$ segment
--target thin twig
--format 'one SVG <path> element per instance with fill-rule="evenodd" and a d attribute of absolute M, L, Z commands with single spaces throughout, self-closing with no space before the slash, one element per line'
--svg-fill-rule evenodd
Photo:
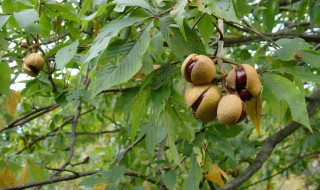
<path fill-rule="evenodd" d="M 121 165 L 121 163 L 122 163 L 124 159 L 126 154 L 134 147 L 140 143 L 146 136 L 147 135 L 144 135 L 140 137 L 141 138 L 136 139 L 132 145 L 131 144 L 128 146 L 119 154 L 118 159 L 117 165 Z"/>
<path fill-rule="evenodd" d="M 11 129 L 24 124 L 49 112 L 54 110 L 55 109 L 59 107 L 59 105 L 58 104 L 54 104 L 54 105 L 39 109 L 38 109 L 27 114 L 21 117 L 7 125 L 0 129 L 0 133 L 9 129 Z"/>

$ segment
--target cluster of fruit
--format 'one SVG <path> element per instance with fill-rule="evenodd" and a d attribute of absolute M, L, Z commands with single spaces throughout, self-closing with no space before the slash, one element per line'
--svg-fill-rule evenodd
<path fill-rule="evenodd" d="M 185 90 L 185 100 L 188 108 L 192 108 L 194 115 L 202 121 L 207 122 L 214 120 L 217 117 L 219 121 L 227 125 L 232 125 L 238 123 L 246 117 L 246 107 L 243 101 L 249 100 L 253 97 L 259 96 L 261 89 L 261 83 L 258 75 L 255 69 L 251 66 L 247 64 L 243 64 L 234 69 L 229 72 L 226 78 L 227 86 L 229 93 L 224 96 L 217 86 L 212 83 L 216 77 L 216 72 L 215 65 L 216 59 L 213 60 L 208 57 L 203 55 L 191 54 L 185 60 L 182 65 L 181 70 L 182 75 L 187 82 L 192 84 Z"/>
<path fill-rule="evenodd" d="M 41 70 L 43 69 L 44 65 L 44 60 L 40 54 L 36 53 L 32 53 L 28 55 L 27 55 L 22 64 L 22 68 L 24 72 L 30 76 L 34 77 L 38 75 Z"/>

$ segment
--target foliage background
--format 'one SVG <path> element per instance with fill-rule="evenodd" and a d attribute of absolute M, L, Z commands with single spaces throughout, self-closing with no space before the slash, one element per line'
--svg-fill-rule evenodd
<path fill-rule="evenodd" d="M 319 189 L 319 152 L 320 142 L 318 106 L 320 101 L 319 86 L 320 35 L 319 30 L 320 14 L 318 0 L 273 0 L 269 1 L 219 0 L 179 1 L 157 0 L 112 0 L 49 1 L 37 0 L 2 0 L 0 10 L 0 105 L 2 112 L 0 116 L 0 147 L 1 153 L 0 170 L 0 187 L 7 189 L 34 187 L 45 189 L 199 189 L 233 189 L 237 187 L 248 189 L 275 189 L 283 187 L 281 182 L 298 177 L 302 182 L 300 189 Z M 248 116 L 245 121 L 228 128 L 217 121 L 203 123 L 194 118 L 190 110 L 186 109 L 183 97 L 186 84 L 180 75 L 180 66 L 185 57 L 192 53 L 211 55 L 215 54 L 219 40 L 224 42 L 223 57 L 225 61 L 224 68 L 228 71 L 232 68 L 227 62 L 252 64 L 258 70 L 263 85 L 262 98 L 262 116 L 257 118 L 261 124 L 261 136 L 257 132 Z M 37 51 L 47 60 L 45 68 L 38 77 L 32 78 L 23 73 L 21 66 L 26 52 Z M 218 19 L 224 21 L 223 39 L 216 26 Z"/>

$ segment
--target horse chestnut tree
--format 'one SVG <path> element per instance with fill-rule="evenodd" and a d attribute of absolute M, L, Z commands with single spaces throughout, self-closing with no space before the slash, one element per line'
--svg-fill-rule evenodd
<path fill-rule="evenodd" d="M 130 190 L 145 189 L 227 190 L 244 189 L 319 189 L 319 151 L 320 143 L 319 112 L 320 102 L 319 1 L 295 0 L 264 1 L 208 0 L 204 1 L 186 0 L 173 1 L 157 0 L 78 0 L 74 1 L 16 0 L 0 0 L 0 189 L 126 189 Z"/>

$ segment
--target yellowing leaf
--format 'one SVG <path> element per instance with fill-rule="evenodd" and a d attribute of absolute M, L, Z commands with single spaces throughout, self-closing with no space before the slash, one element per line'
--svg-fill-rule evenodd
<path fill-rule="evenodd" d="M 4 187 L 14 186 L 16 183 L 16 179 L 13 173 L 9 167 L 10 166 L 6 166 L 0 173 L 0 182 L 1 180 L 0 185 L 1 185 L 0 188 L 6 188 Z"/>
<path fill-rule="evenodd" d="M 20 185 L 27 184 L 29 181 L 29 168 L 28 163 L 24 168 L 20 174 L 20 176 L 18 180 L 18 184 Z"/>
<path fill-rule="evenodd" d="M 0 120 L 0 126 L 4 125 L 3 121 Z"/>
<path fill-rule="evenodd" d="M 14 115 L 16 111 L 17 105 L 20 99 L 20 94 L 18 92 L 14 92 L 10 95 L 12 96 L 6 99 L 6 107 L 8 111 L 11 116 L 15 116 Z"/>
<path fill-rule="evenodd" d="M 260 95 L 257 97 L 253 97 L 250 101 L 246 101 L 245 103 L 246 105 L 246 109 L 247 113 L 252 121 L 254 126 L 257 131 L 257 132 L 260 137 L 261 132 L 260 128 L 261 124 L 261 119 L 262 107 L 262 103 L 261 92 Z"/>
<path fill-rule="evenodd" d="M 210 171 L 207 175 L 206 173 L 205 178 L 209 181 L 216 183 L 221 187 L 225 186 L 224 185 L 224 181 L 223 181 L 221 176 L 222 176 L 221 170 L 224 174 L 222 175 L 225 177 L 224 175 L 228 176 L 227 175 L 223 170 L 222 170 L 216 166 L 217 165 L 212 164 L 212 171 Z"/>
<path fill-rule="evenodd" d="M 100 185 L 96 185 L 92 190 L 105 190 L 105 189 L 107 185 L 105 184 L 98 184 Z"/>

